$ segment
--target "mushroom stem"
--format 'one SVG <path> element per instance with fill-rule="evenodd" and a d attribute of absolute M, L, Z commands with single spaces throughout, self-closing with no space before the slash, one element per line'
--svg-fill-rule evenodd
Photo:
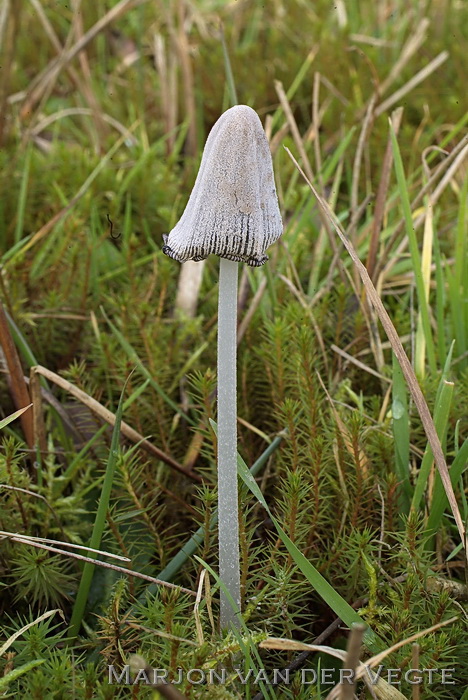
<path fill-rule="evenodd" d="M 219 575 L 239 610 L 235 611 L 226 596 L 221 590 L 220 624 L 222 629 L 228 628 L 231 622 L 238 626 L 240 609 L 240 586 L 237 463 L 237 421 L 236 376 L 237 296 L 238 263 L 221 257 L 220 262 L 218 316 L 218 496 L 219 531 Z"/>

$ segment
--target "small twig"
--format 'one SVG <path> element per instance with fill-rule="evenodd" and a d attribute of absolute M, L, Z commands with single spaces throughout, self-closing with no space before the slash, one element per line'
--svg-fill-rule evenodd
<path fill-rule="evenodd" d="M 351 630 L 348 642 L 345 660 L 343 664 L 343 668 L 351 671 L 351 678 L 347 682 L 343 682 L 341 688 L 341 696 L 340 700 L 353 700 L 356 686 L 355 674 L 355 670 L 359 664 L 362 641 L 366 626 L 355 624 Z"/>

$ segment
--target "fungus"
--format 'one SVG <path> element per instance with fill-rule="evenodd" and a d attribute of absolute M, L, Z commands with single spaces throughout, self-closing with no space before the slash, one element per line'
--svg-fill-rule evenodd
<path fill-rule="evenodd" d="M 226 596 L 221 592 L 220 628 L 227 628 L 230 622 L 237 624 L 241 601 L 240 587 L 238 525 L 237 449 L 236 367 L 237 297 L 238 263 L 244 262 L 253 267 L 262 266 L 268 259 L 264 251 L 282 234 L 282 222 L 277 200 L 271 156 L 267 139 L 258 115 L 249 106 L 239 105 L 225 111 L 213 127 L 207 139 L 195 185 L 181 219 L 164 240 L 163 253 L 182 263 L 191 260 L 200 261 L 212 254 L 220 256 L 218 319 L 218 456 L 219 576 L 238 608 L 234 611 Z"/>

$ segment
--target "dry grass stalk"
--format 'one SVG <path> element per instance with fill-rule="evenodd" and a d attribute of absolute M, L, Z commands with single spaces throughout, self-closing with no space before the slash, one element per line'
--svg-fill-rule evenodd
<path fill-rule="evenodd" d="M 167 154 L 168 156 L 172 153 L 176 139 L 175 131 L 177 123 L 178 105 L 177 82 L 177 63 L 172 36 L 170 46 L 167 50 L 167 56 L 164 37 L 159 34 L 155 34 L 153 40 L 153 53 L 155 66 L 159 77 L 160 99 L 160 106 L 167 136 L 166 145 Z"/>
<path fill-rule="evenodd" d="M 315 168 L 318 175 L 318 180 L 322 194 L 324 194 L 323 178 L 321 173 L 322 167 L 321 147 L 319 135 L 320 123 L 321 121 L 319 108 L 320 100 L 319 96 L 320 92 L 321 75 L 317 71 L 314 75 L 312 103 L 312 127 L 315 135 L 314 142 L 315 164 Z"/>
<path fill-rule="evenodd" d="M 468 155 L 468 136 L 464 136 L 452 150 L 444 161 L 435 168 L 433 173 L 426 184 L 420 190 L 417 195 L 411 203 L 412 213 L 419 206 L 427 192 L 432 191 L 431 198 L 433 207 L 458 170 L 465 162 Z M 400 255 L 405 251 L 408 245 L 408 238 L 404 237 L 396 250 L 392 252 L 393 247 L 406 226 L 403 217 L 396 227 L 381 256 L 381 260 L 377 262 L 374 276 L 377 280 L 377 290 L 382 288 L 386 278 L 398 260 Z M 425 217 L 425 212 L 414 218 L 414 229 L 416 230 L 423 224 Z M 432 192 L 434 183 L 442 175 L 441 180 Z"/>
<path fill-rule="evenodd" d="M 182 72 L 183 90 L 185 105 L 185 113 L 188 121 L 187 144 L 187 154 L 195 159 L 197 153 L 197 134 L 195 94 L 193 70 L 190 52 L 190 46 L 186 30 L 187 21 L 186 16 L 187 9 L 183 0 L 179 0 L 177 7 L 178 19 L 178 28 L 171 31 L 172 39 L 177 51 Z M 179 276 L 175 306 L 176 311 L 181 312 L 190 318 L 195 317 L 203 275 L 205 260 L 198 263 L 189 260 L 186 264 L 182 265 Z M 171 95 L 174 91 L 173 86 L 170 82 L 165 61 L 161 61 L 161 52 L 159 52 L 160 69 L 165 78 L 165 89 L 161 86 L 168 102 L 165 108 L 167 127 L 170 129 L 176 117 L 171 106 Z"/>
<path fill-rule="evenodd" d="M 4 0 L 0 7 L 0 52 L 2 49 L 8 20 L 10 9 L 10 0 Z"/>
<path fill-rule="evenodd" d="M 93 116 L 95 120 L 97 128 L 102 128 L 102 122 L 107 120 L 106 115 L 102 115 L 97 100 L 91 87 L 91 81 L 90 74 L 87 75 L 87 83 L 82 81 L 74 66 L 68 65 L 66 69 L 73 83 L 89 104 L 90 112 Z M 52 45 L 58 54 L 62 53 L 64 49 L 39 0 L 29 0 L 31 3 Z M 78 7 L 75 11 L 74 21 L 79 30 L 80 34 L 79 39 L 83 35 L 81 14 Z M 37 132 L 37 127 L 33 130 L 37 136 L 41 129 Z M 52 114 L 52 122 L 54 116 Z"/>
<path fill-rule="evenodd" d="M 33 137 L 39 136 L 41 132 L 57 120 L 71 116 L 93 116 L 94 112 L 93 109 L 84 107 L 73 107 L 60 110 L 44 118 L 31 129 L 31 133 Z M 100 119 L 113 127 L 128 140 L 134 145 L 137 143 L 136 139 L 128 134 L 126 127 L 113 117 L 105 113 L 100 113 Z"/>
<path fill-rule="evenodd" d="M 25 632 L 32 627 L 49 618 L 57 613 L 65 620 L 63 612 L 61 609 L 55 609 L 53 610 L 47 611 L 31 622 L 22 627 L 9 637 L 3 644 L 0 648 L 0 658 L 4 654 L 13 643 Z"/>
<path fill-rule="evenodd" d="M 205 260 L 197 262 L 189 260 L 182 265 L 179 275 L 177 289 L 175 304 L 175 310 L 190 318 L 194 318 L 196 314 L 198 301 L 203 277 L 203 273 L 206 262 Z"/>
<path fill-rule="evenodd" d="M 67 548 L 91 552 L 97 554 L 124 562 L 131 562 L 130 558 L 101 550 L 69 542 L 64 542 L 59 540 L 23 535 L 16 533 L 12 533 L 0 530 L 0 537 L 16 537 L 26 542 L 28 541 L 39 542 L 45 544 L 57 544 Z M 43 498 L 43 497 L 23 489 L 17 489 L 27 493 Z"/>
<path fill-rule="evenodd" d="M 262 298 L 267 286 L 267 279 L 265 275 L 261 280 L 256 292 L 253 297 L 248 309 L 239 325 L 237 333 L 237 344 L 239 346 L 243 338 L 256 310 L 259 306 Z"/>
<path fill-rule="evenodd" d="M 10 389 L 12 396 L 14 405 L 16 410 L 27 407 L 31 404 L 31 400 L 26 382 L 25 382 L 20 360 L 12 337 L 10 331 L 6 314 L 3 305 L 0 300 L 0 345 L 3 349 L 3 351 L 10 378 Z M 26 442 L 30 450 L 34 450 L 34 441 L 33 418 L 30 411 L 25 411 L 20 417 L 21 424 Z"/>
<path fill-rule="evenodd" d="M 316 198 L 320 208 L 332 224 L 339 237 L 349 254 L 358 270 L 369 299 L 373 305 L 388 337 L 402 370 L 410 392 L 419 414 L 429 443 L 455 520 L 462 544 L 466 553 L 467 545 L 465 528 L 451 482 L 449 473 L 439 438 L 425 398 L 417 380 L 412 366 L 406 354 L 397 332 L 370 278 L 353 245 L 347 238 L 339 222 L 325 200 L 321 197 L 303 171 L 290 151 L 286 149 L 292 160 L 308 184 Z"/>
<path fill-rule="evenodd" d="M 17 0 L 11 5 L 10 0 L 4 0 L 0 9 L 0 58 L 1 62 L 0 81 L 0 147 L 5 140 L 7 129 L 7 112 L 8 104 L 7 100 L 9 89 L 11 74 L 13 68 L 17 39 L 19 32 L 21 5 Z"/>
<path fill-rule="evenodd" d="M 357 662 L 352 668 L 356 668 L 355 680 L 361 679 L 369 682 L 368 671 L 381 663 L 385 658 L 405 645 L 455 622 L 459 618 L 453 617 L 428 628 L 418 632 L 395 644 L 378 654 L 362 663 Z M 344 662 L 347 655 L 344 651 L 327 646 L 294 641 L 289 639 L 269 637 L 260 643 L 260 648 L 287 651 L 299 651 L 322 652 L 338 659 Z M 381 700 L 406 700 L 404 696 L 394 687 L 385 682 L 381 677 L 377 682 L 368 685 L 369 689 Z M 327 700 L 339 700 L 342 696 L 342 684 L 337 684 L 327 696 Z"/>
<path fill-rule="evenodd" d="M 367 107 L 361 130 L 359 137 L 354 160 L 351 192 L 350 196 L 351 206 L 351 214 L 352 218 L 358 207 L 358 198 L 360 179 L 361 164 L 365 145 L 371 131 L 374 119 L 374 111 L 377 95 L 374 93 L 371 98 Z"/>
<path fill-rule="evenodd" d="M 345 359 L 361 369 L 379 378 L 383 382 L 392 384 L 392 380 L 375 370 L 371 367 L 363 363 L 345 351 L 341 349 L 334 344 L 329 347 L 335 352 L 340 355 Z"/>
<path fill-rule="evenodd" d="M 34 383 L 34 375 L 41 375 L 67 392 L 86 406 L 92 413 L 112 426 L 114 426 L 116 418 L 114 414 L 79 388 L 50 370 L 39 365 L 31 368 L 31 377 L 30 381 Z M 139 446 L 153 456 L 162 461 L 173 469 L 193 480 L 201 483 L 201 476 L 184 467 L 171 457 L 150 442 L 126 423 L 122 420 L 121 427 L 121 431 L 123 435 Z M 40 392 L 36 394 L 36 402 L 34 406 L 34 411 L 38 421 L 40 421 L 42 416 L 41 401 L 42 401 Z"/>
<path fill-rule="evenodd" d="M 392 107 L 395 103 L 399 101 L 415 87 L 427 78 L 436 70 L 448 59 L 449 55 L 447 51 L 443 51 L 427 65 L 417 73 L 403 86 L 377 107 L 375 111 L 375 116 L 376 118 Z"/>
<path fill-rule="evenodd" d="M 449 619 L 418 632 L 405 639 L 398 642 L 387 649 L 362 663 L 360 663 L 356 671 L 356 680 L 361 679 L 365 682 L 369 690 L 374 692 L 376 697 L 380 700 L 407 700 L 396 687 L 392 686 L 381 678 L 371 680 L 369 672 L 372 668 L 377 667 L 383 662 L 385 658 L 402 647 L 424 636 L 455 622 L 459 618 L 453 617 Z M 338 700 L 340 697 L 341 685 L 337 685 L 330 693 L 327 697 L 327 700 Z"/>
<path fill-rule="evenodd" d="M 185 101 L 185 107 L 186 117 L 188 121 L 187 146 L 187 151 L 190 156 L 196 157 L 198 151 L 197 146 L 196 111 L 194 80 L 192 64 L 190 53 L 190 46 L 186 31 L 186 16 L 187 10 L 184 0 L 179 0 L 177 7 L 178 17 L 178 28 L 175 39 L 182 71 L 183 83 L 183 90 Z"/>
<path fill-rule="evenodd" d="M 310 162 L 304 147 L 303 141 L 298 128 L 291 108 L 282 84 L 281 82 L 276 80 L 274 84 L 275 85 L 275 89 L 279 99 L 289 126 L 293 139 L 300 154 L 303 163 L 304 169 L 310 179 L 313 179 L 313 176 Z"/>
<path fill-rule="evenodd" d="M 355 672 L 359 663 L 361 647 L 366 625 L 354 625 L 350 633 L 348 641 L 345 659 L 343 663 L 343 668 L 352 672 L 352 682 L 342 682 L 340 700 L 353 700 L 356 687 Z"/>
<path fill-rule="evenodd" d="M 393 162 L 393 154 L 390 134 L 389 135 L 383 162 L 381 177 L 375 202 L 374 216 L 366 266 L 370 277 L 375 283 L 374 272 L 377 258 L 377 254 L 379 243 L 379 237 L 384 217 L 388 190 Z M 391 122 L 395 135 L 398 136 L 400 126 L 403 113 L 403 108 L 399 107 L 391 114 Z"/>
<path fill-rule="evenodd" d="M 194 613 L 195 625 L 196 629 L 197 641 L 200 646 L 205 643 L 204 636 L 199 607 L 202 597 L 202 592 L 205 578 L 207 574 L 207 569 L 202 569 L 198 585 L 197 590 L 196 600 L 194 606 Z"/>
<path fill-rule="evenodd" d="M 419 49 L 426 39 L 427 30 L 430 23 L 427 18 L 423 18 L 416 27 L 415 33 L 410 36 L 401 51 L 399 58 L 393 65 L 387 77 L 379 87 L 379 93 L 382 95 L 386 93 L 389 88 L 400 76 L 405 67 L 412 57 Z"/>
<path fill-rule="evenodd" d="M 95 149 L 96 153 L 101 152 L 101 145 L 107 134 L 107 127 L 105 121 L 102 117 L 100 105 L 98 100 L 93 90 L 93 83 L 91 70 L 85 48 L 78 55 L 79 61 L 84 80 L 80 81 L 82 93 L 88 103 L 92 113 L 93 119 L 97 134 L 91 134 L 95 141 Z M 81 8 L 82 0 L 73 0 L 73 10 L 74 12 L 72 24 L 77 42 L 81 41 L 84 35 L 83 22 Z"/>
<path fill-rule="evenodd" d="M 328 89 L 331 94 L 335 97 L 346 107 L 351 103 L 335 86 L 327 77 L 322 74 L 319 74 L 320 78 L 320 82 Z"/>
<path fill-rule="evenodd" d="M 372 657 L 365 662 L 365 666 L 372 668 L 383 662 L 385 658 L 407 644 L 411 643 L 421 638 L 457 621 L 459 617 L 455 616 L 451 618 L 438 623 L 430 627 L 420 631 L 396 643 L 387 649 Z M 361 667 L 356 674 L 361 677 L 365 672 L 365 668 Z"/>
<path fill-rule="evenodd" d="M 272 156 L 275 154 L 279 147 L 282 143 L 289 130 L 289 124 L 285 122 L 272 137 L 271 135 L 271 115 L 268 115 L 265 124 L 265 130 L 270 145 L 270 149 Z"/>
<path fill-rule="evenodd" d="M 49 87 L 50 83 L 54 83 L 61 70 L 65 67 L 106 27 L 126 12 L 135 7 L 148 1 L 149 0 L 121 0 L 102 17 L 74 44 L 69 48 L 64 48 L 60 54 L 49 62 L 49 63 L 37 77 L 27 92 L 25 98 L 25 102 L 21 110 L 20 115 L 22 119 L 29 115 L 38 101 L 42 99 L 44 94 Z"/>
<path fill-rule="evenodd" d="M 458 169 L 464 162 L 468 154 L 468 144 L 465 148 L 454 161 L 431 196 L 431 202 L 433 207 L 452 179 L 455 176 Z M 408 246 L 408 238 L 404 237 L 394 252 L 389 258 L 382 257 L 388 260 L 380 275 L 378 282 L 379 286 L 382 287 L 386 279 Z M 414 229 L 416 230 L 424 223 L 426 216 L 426 210 L 414 219 Z M 403 230 L 404 225 L 399 228 L 399 233 Z"/>
<path fill-rule="evenodd" d="M 35 548 L 51 552 L 55 554 L 60 554 L 73 559 L 105 568 L 111 569 L 117 572 L 133 577 L 139 578 L 153 584 L 160 585 L 185 593 L 192 596 L 196 596 L 195 592 L 185 588 L 129 569 L 92 558 L 84 556 L 71 552 L 44 544 L 28 537 L 12 533 L 1 535 L 15 543 L 31 546 Z M 61 543 L 62 545 L 69 546 L 68 543 Z"/>

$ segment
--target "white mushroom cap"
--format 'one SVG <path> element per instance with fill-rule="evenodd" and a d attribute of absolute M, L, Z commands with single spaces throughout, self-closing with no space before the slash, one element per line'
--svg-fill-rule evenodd
<path fill-rule="evenodd" d="M 254 110 L 244 105 L 238 105 L 224 112 L 213 127 L 206 142 L 198 175 L 184 213 L 178 223 L 164 239 L 163 253 L 182 263 L 190 260 L 201 261 L 211 254 L 236 261 L 241 261 L 253 266 L 259 266 L 267 261 L 266 249 L 281 236 L 283 228 L 276 192 L 270 150 L 260 119 Z"/>

